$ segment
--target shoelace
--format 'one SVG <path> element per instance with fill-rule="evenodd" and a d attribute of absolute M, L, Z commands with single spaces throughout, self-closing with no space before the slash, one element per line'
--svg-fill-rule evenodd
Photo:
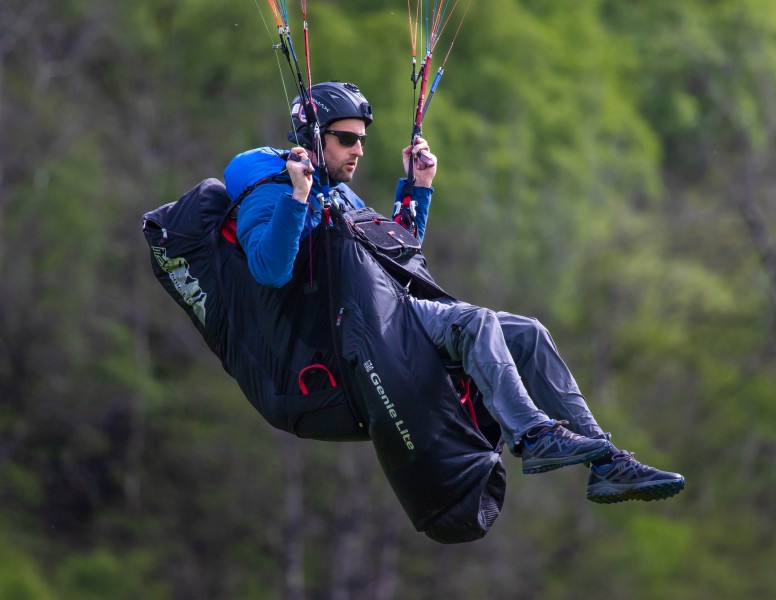
<path fill-rule="evenodd" d="M 612 462 L 619 461 L 628 461 L 635 460 L 635 453 L 622 450 L 612 455 Z"/>
<path fill-rule="evenodd" d="M 537 426 L 538 430 L 536 434 L 532 435 L 532 437 L 540 437 L 545 434 L 558 428 L 559 427 L 567 425 L 569 421 L 554 421 L 550 423 Z"/>

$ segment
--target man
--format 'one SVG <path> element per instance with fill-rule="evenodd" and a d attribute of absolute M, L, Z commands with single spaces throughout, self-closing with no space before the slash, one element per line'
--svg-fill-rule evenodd
<path fill-rule="evenodd" d="M 410 302 L 429 339 L 443 354 L 461 363 L 482 394 L 485 407 L 499 425 L 503 439 L 512 453 L 522 458 L 524 473 L 539 473 L 578 463 L 591 463 L 587 494 L 590 500 L 601 503 L 668 498 L 684 488 L 684 478 L 679 474 L 660 471 L 637 462 L 631 453 L 617 450 L 596 422 L 566 365 L 562 361 L 547 330 L 537 320 L 504 313 L 498 313 L 455 300 L 432 300 L 410 297 Z M 297 97 L 291 112 L 294 130 L 288 137 L 299 144 L 291 150 L 286 165 L 288 180 L 257 185 L 242 203 L 237 222 L 237 235 L 245 252 L 252 275 L 261 284 L 279 289 L 291 280 L 294 262 L 301 243 L 321 220 L 322 174 L 328 175 L 331 200 L 345 209 L 365 207 L 363 202 L 346 184 L 353 179 L 367 139 L 366 130 L 373 119 L 370 105 L 354 84 L 328 81 L 310 88 L 320 127 L 323 150 L 321 158 L 313 150 L 313 140 L 302 103 Z M 417 202 L 415 222 L 418 239 L 423 240 L 438 162 L 425 140 L 421 138 L 401 151 L 405 171 L 414 173 L 413 200 Z M 252 164 L 257 160 L 256 150 L 236 156 L 224 174 L 232 198 L 259 180 Z M 396 193 L 397 201 L 402 197 L 406 180 L 400 180 Z"/>

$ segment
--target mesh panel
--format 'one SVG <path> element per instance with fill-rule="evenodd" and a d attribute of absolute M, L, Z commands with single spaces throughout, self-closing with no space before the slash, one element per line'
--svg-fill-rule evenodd
<path fill-rule="evenodd" d="M 486 493 L 482 498 L 482 502 L 480 506 L 480 519 L 485 529 L 489 529 L 492 525 L 500 513 L 500 509 L 497 501 L 493 497 Z"/>

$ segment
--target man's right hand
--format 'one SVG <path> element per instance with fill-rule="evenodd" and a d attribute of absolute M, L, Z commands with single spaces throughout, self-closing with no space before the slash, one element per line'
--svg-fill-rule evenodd
<path fill-rule="evenodd" d="M 291 178 L 293 189 L 292 197 L 301 202 L 307 202 L 308 200 L 313 181 L 312 175 L 315 169 L 312 165 L 305 149 L 301 147 L 294 147 L 290 152 L 288 159 L 286 163 L 286 168 Z"/>

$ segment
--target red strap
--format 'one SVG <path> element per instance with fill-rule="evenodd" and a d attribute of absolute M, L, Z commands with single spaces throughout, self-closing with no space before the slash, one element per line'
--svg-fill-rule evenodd
<path fill-rule="evenodd" d="M 467 409 L 475 427 L 479 428 L 475 412 L 471 391 L 471 378 L 468 377 L 461 382 L 463 394 L 461 398 L 461 402 Z"/>
<path fill-rule="evenodd" d="M 307 395 L 309 392 L 303 380 L 303 377 L 306 372 L 313 369 L 320 369 L 324 370 L 327 374 L 332 387 L 337 387 L 336 380 L 331 372 L 325 365 L 321 364 L 313 364 L 306 367 L 300 371 L 298 378 L 298 383 L 303 395 Z"/>
<path fill-rule="evenodd" d="M 237 223 L 236 219 L 228 218 L 224 220 L 221 230 L 221 235 L 228 241 L 233 244 L 237 244 L 237 234 L 236 236 Z"/>
<path fill-rule="evenodd" d="M 406 194 L 403 198 L 401 205 L 401 207 L 394 217 L 394 221 L 402 226 L 414 235 L 417 232 L 412 214 L 411 204 L 412 198 L 411 194 Z"/>

